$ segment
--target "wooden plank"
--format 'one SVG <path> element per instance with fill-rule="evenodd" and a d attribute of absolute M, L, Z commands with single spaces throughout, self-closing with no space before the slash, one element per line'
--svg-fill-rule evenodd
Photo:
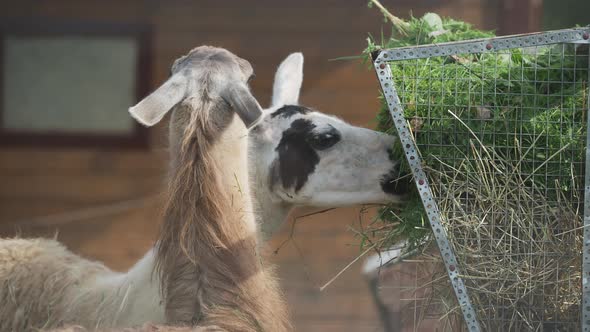
<path fill-rule="evenodd" d="M 318 321 L 322 320 L 345 321 L 368 322 L 374 322 L 377 318 L 374 311 L 374 304 L 372 299 L 361 296 L 363 294 L 354 294 L 354 296 L 326 296 L 327 300 L 315 302 L 305 301 L 287 296 L 287 302 L 293 307 L 298 309 L 292 311 L 292 316 L 295 321 L 306 321 L 313 320 Z"/>
<path fill-rule="evenodd" d="M 346 6 L 321 6 L 322 2 L 318 2 L 312 7 L 302 6 L 298 3 L 291 4 L 284 2 L 275 2 L 265 6 L 253 5 L 243 2 L 235 2 L 231 4 L 218 2 L 201 3 L 191 2 L 184 2 L 169 6 L 161 6 L 156 22 L 177 28 L 184 27 L 218 27 L 222 30 L 231 31 L 238 29 L 245 33 L 251 31 L 268 32 L 286 30 L 294 30 L 303 32 L 332 31 L 346 31 L 353 32 L 365 30 L 367 25 L 372 25 L 377 29 L 380 24 L 380 13 L 374 10 L 369 10 L 364 3 L 351 3 Z M 411 7 L 406 6 L 404 11 L 408 13 Z"/>
<path fill-rule="evenodd" d="M 163 201 L 158 194 L 155 196 L 145 196 L 135 197 L 118 200 L 107 200 L 103 202 L 95 201 L 65 200 L 61 198 L 54 198 L 50 197 L 33 201 L 20 199 L 8 198 L 3 198 L 0 202 L 0 226 L 10 227 L 12 225 L 18 226 L 44 224 L 61 225 L 78 222 L 82 223 L 89 219 L 100 217 L 107 218 L 111 216 L 124 214 L 137 209 L 145 208 L 146 203 L 152 206 L 159 206 Z"/>
<path fill-rule="evenodd" d="M 163 151 L 159 152 L 129 151 L 123 152 L 86 149 L 82 150 L 40 149 L 25 149 L 9 148 L 0 150 L 0 172 L 6 175 L 11 174 L 17 176 L 21 174 L 41 173 L 52 174 L 66 174 L 72 176 L 90 174 L 112 174 L 119 173 L 148 175 L 163 174 L 166 168 L 167 154 Z"/>
<path fill-rule="evenodd" d="M 0 200 L 0 226 L 26 222 L 34 218 L 67 213 L 93 207 L 103 202 L 92 199 L 92 201 L 76 199 L 66 200 L 60 197 L 59 198 L 47 197 L 43 199 L 32 200 L 25 198 L 2 197 Z"/>
<path fill-rule="evenodd" d="M 24 237 L 46 237 L 53 238 L 57 233 L 57 239 L 73 251 L 91 259 L 102 261 L 107 265 L 118 270 L 124 270 L 128 268 L 147 252 L 152 245 L 160 225 L 160 215 L 158 205 L 152 205 L 142 208 L 130 210 L 126 213 L 117 214 L 107 217 L 96 218 L 77 223 L 71 223 L 64 225 L 41 225 L 22 227 L 18 231 L 12 227 L 4 227 L 0 225 L 0 235 L 5 237 L 19 234 Z"/>
<path fill-rule="evenodd" d="M 279 276 L 282 284 L 288 289 L 302 292 L 313 291 L 319 293 L 319 288 L 323 286 L 339 272 L 348 262 L 342 264 L 334 263 L 328 258 L 320 262 L 312 263 L 308 263 L 290 264 L 282 260 L 276 261 L 279 265 Z M 343 273 L 322 292 L 326 294 L 337 294 L 343 292 L 347 292 L 361 294 L 368 291 L 367 285 L 361 274 L 360 265 L 356 265 Z"/>
<path fill-rule="evenodd" d="M 58 0 L 50 2 L 37 1 L 33 0 L 26 0 L 22 1 L 11 2 L 2 6 L 2 16 L 12 16 L 18 18 L 29 16 L 46 17 L 52 17 L 63 20 L 69 18 L 98 20 L 108 18 L 112 21 L 117 21 L 130 23 L 132 21 L 138 22 L 144 20 L 149 12 L 149 8 L 146 1 L 138 0 L 129 0 L 125 1 L 107 0 L 103 1 L 91 0 L 82 1 L 72 0 Z"/>
<path fill-rule="evenodd" d="M 542 0 L 502 0 L 499 3 L 499 34 L 505 35 L 534 32 L 541 30 L 542 12 Z"/>
<path fill-rule="evenodd" d="M 316 320 L 306 319 L 295 319 L 294 326 L 295 324 L 295 330 L 299 331 L 316 332 L 349 332 L 368 331 L 377 332 L 382 331 L 379 320 L 377 319 L 370 321 L 358 321 L 354 319 L 349 320 L 344 318 L 340 319 L 328 319 L 325 318 Z M 425 330 L 420 332 L 426 332 Z"/>
<path fill-rule="evenodd" d="M 152 194 L 160 191 L 163 181 L 160 175 L 152 176 L 124 174 L 96 174 L 75 176 L 44 174 L 4 175 L 0 174 L 0 199 L 7 197 L 36 200 L 48 197 L 66 199 L 84 199 L 102 201 L 107 199 L 112 200 L 143 196 L 148 193 Z"/>

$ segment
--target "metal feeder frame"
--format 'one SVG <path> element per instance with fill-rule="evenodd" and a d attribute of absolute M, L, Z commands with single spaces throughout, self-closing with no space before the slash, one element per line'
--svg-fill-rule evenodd
<path fill-rule="evenodd" d="M 463 315 L 466 324 L 469 331 L 482 331 L 457 263 L 456 257 L 448 238 L 447 232 L 441 223 L 441 217 L 439 209 L 422 166 L 422 162 L 408 124 L 403 112 L 403 107 L 395 87 L 390 66 L 390 62 L 405 60 L 447 56 L 458 54 L 483 54 L 507 49 L 543 46 L 565 43 L 590 44 L 590 27 L 559 30 L 546 32 L 446 43 L 378 50 L 372 53 L 373 64 L 384 96 L 412 173 L 450 280 Z M 581 321 L 582 331 L 590 332 L 590 149 L 590 131 L 587 130 L 585 169 L 584 208 L 584 230 L 582 266 L 582 307 Z M 590 128 L 590 106 L 587 111 L 587 121 L 586 128 Z M 590 105 L 589 95 L 587 105 Z"/>

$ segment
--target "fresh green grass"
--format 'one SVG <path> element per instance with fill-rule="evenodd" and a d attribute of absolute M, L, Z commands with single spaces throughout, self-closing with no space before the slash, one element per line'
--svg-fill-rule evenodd
<path fill-rule="evenodd" d="M 395 85 L 404 107 L 404 113 L 413 133 L 432 185 L 445 186 L 444 178 L 432 176 L 443 162 L 452 169 L 465 161 L 465 154 L 476 140 L 488 158 L 512 164 L 512 171 L 522 173 L 525 185 L 543 191 L 550 201 L 581 186 L 574 182 L 581 178 L 585 151 L 588 69 L 588 49 L 576 48 L 572 45 L 557 45 L 533 50 L 519 49 L 483 54 L 460 54 L 450 57 L 433 57 L 425 59 L 399 61 L 390 63 Z M 440 19 L 436 14 L 428 14 L 421 18 L 412 18 L 406 22 L 396 23 L 402 27 L 393 28 L 389 38 L 381 37 L 380 42 L 370 37 L 364 54 L 367 63 L 373 50 L 492 37 L 492 32 L 478 30 L 466 23 L 447 18 Z M 396 224 L 372 235 L 388 239 L 382 243 L 387 246 L 403 238 L 408 239 L 411 247 L 420 246 L 430 232 L 418 193 L 414 188 L 405 207 L 389 206 L 380 211 L 379 221 Z M 393 134 L 397 133 L 384 100 L 381 95 L 382 106 L 376 118 L 378 130 Z M 394 157 L 405 160 L 402 146 L 393 146 Z M 406 163 L 405 172 L 410 173 Z"/>

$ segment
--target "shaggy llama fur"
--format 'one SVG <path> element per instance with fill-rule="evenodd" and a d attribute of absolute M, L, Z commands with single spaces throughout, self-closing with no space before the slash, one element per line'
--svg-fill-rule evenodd
<path fill-rule="evenodd" d="M 247 130 L 244 124 L 249 125 L 261 111 L 245 85 L 252 72 L 251 64 L 225 50 L 209 47 L 198 47 L 174 63 L 172 78 L 130 111 L 143 124 L 155 124 L 170 108 L 174 109 L 170 125 L 170 144 L 171 160 L 168 191 L 161 234 L 154 249 L 149 251 L 128 273 L 115 273 L 99 263 L 89 261 L 70 252 L 55 240 L 33 239 L 4 239 L 0 241 L 0 331 L 23 331 L 54 328 L 67 325 L 79 325 L 89 329 L 103 329 L 141 325 L 147 322 L 200 326 L 197 330 L 256 331 L 287 331 L 291 329 L 286 308 L 273 273 L 260 260 L 257 240 L 258 236 L 249 189 L 247 162 Z"/>

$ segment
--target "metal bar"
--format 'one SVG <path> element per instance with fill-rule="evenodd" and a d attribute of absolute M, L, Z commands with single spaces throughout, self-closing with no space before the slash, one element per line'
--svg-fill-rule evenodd
<path fill-rule="evenodd" d="M 390 61 L 410 59 L 418 59 L 439 56 L 445 56 L 457 54 L 466 54 L 492 52 L 507 49 L 540 46 L 559 43 L 590 43 L 588 36 L 590 33 L 590 27 L 561 30 L 512 36 L 507 36 L 484 39 L 445 43 L 416 46 L 382 50 L 377 60 L 384 61 Z"/>
<path fill-rule="evenodd" d="M 533 84 L 561 85 L 561 105 L 564 103 L 564 83 L 576 85 L 576 60 L 573 66 L 574 81 L 564 82 L 563 70 L 572 70 L 564 68 L 565 44 L 590 44 L 590 26 L 582 28 L 569 29 L 522 35 L 428 45 L 381 50 L 373 53 L 373 62 L 382 90 L 409 164 L 431 226 L 469 331 L 477 331 L 481 329 L 457 265 L 457 261 L 445 230 L 442 226 L 440 212 L 422 166 L 420 155 L 405 117 L 400 97 L 403 99 L 405 79 L 401 77 L 402 87 L 394 86 L 390 63 L 394 61 L 422 59 L 433 57 L 442 57 L 459 54 L 488 53 L 498 55 L 498 51 L 514 49 L 534 49 L 533 57 L 538 58 L 538 47 L 545 47 L 549 52 L 548 65 L 545 69 L 524 67 L 524 61 L 520 65 L 520 77 L 513 77 L 517 81 L 525 81 L 524 70 L 534 70 Z M 583 250 L 582 259 L 581 330 L 585 332 L 590 332 L 590 129 L 590 89 L 587 85 L 586 130 L 587 134 L 585 166 L 580 164 L 585 170 Z M 522 121 L 524 109 L 544 109 L 550 106 L 550 95 L 530 95 L 521 89 L 520 95 L 535 98 L 532 107 L 524 105 L 519 106 L 521 114 L 518 121 Z M 556 61 L 561 61 L 562 76 L 561 80 L 550 77 Z M 552 61 L 551 54 L 553 50 L 550 46 L 561 44 L 561 59 Z M 430 73 L 420 75 L 416 72 L 416 77 L 411 79 L 432 81 Z M 413 103 L 417 106 L 431 107 L 432 99 Z M 545 168 L 544 174 L 546 186 L 550 181 L 548 168 Z M 538 149 L 545 154 L 549 149 L 546 143 Z M 507 79 L 509 84 L 513 79 L 510 66 Z M 520 143 L 524 138 L 521 126 L 520 131 Z M 544 119 L 547 126 L 555 120 Z M 487 72 L 482 68 L 481 75 L 487 77 Z M 470 97 L 467 102 L 469 110 L 472 106 Z M 561 295 L 556 288 L 555 299 Z M 581 75 L 587 75 L 590 83 L 590 71 Z M 532 154 L 535 155 L 535 146 L 531 146 Z M 535 247 L 531 246 L 527 251 L 532 252 Z M 552 323 L 565 323 L 553 319 Z M 546 76 L 538 77 L 537 71 Z M 587 60 L 590 68 L 590 54 Z M 533 127 L 533 137 L 537 136 Z M 428 135 L 428 145 L 432 144 Z M 544 286 L 541 294 L 546 294 Z M 533 302 L 532 292 L 529 301 Z M 470 87 L 465 93 L 472 92 Z M 401 88 L 399 95 L 396 88 Z M 542 324 L 542 320 L 534 323 Z M 406 61 L 401 61 L 402 67 Z M 558 234 L 564 230 L 558 229 Z M 538 328 L 544 325 L 534 325 Z M 546 195 L 549 188 L 545 188 Z M 485 134 L 485 129 L 480 133 Z M 447 105 L 453 107 L 458 105 Z"/>
<path fill-rule="evenodd" d="M 460 272 L 454 252 L 448 239 L 446 231 L 441 222 L 440 212 L 431 190 L 425 173 L 422 168 L 422 162 L 416 146 L 403 113 L 403 109 L 398 95 L 393 83 L 390 65 L 385 60 L 384 53 L 376 53 L 374 59 L 374 66 L 391 115 L 408 162 L 413 173 L 414 179 L 420 195 L 443 260 L 450 280 L 464 317 L 469 332 L 479 332 L 481 329 Z"/>
<path fill-rule="evenodd" d="M 587 124 L 586 128 L 587 134 L 586 152 L 585 173 L 584 215 L 584 232 L 582 260 L 582 304 L 581 308 L 582 312 L 581 317 L 582 332 L 590 332 L 590 148 L 590 87 L 587 87 L 588 92 L 587 101 Z M 588 83 L 590 83 L 590 70 L 588 70 Z M 589 69 L 590 67 L 590 53 L 588 59 Z"/>

